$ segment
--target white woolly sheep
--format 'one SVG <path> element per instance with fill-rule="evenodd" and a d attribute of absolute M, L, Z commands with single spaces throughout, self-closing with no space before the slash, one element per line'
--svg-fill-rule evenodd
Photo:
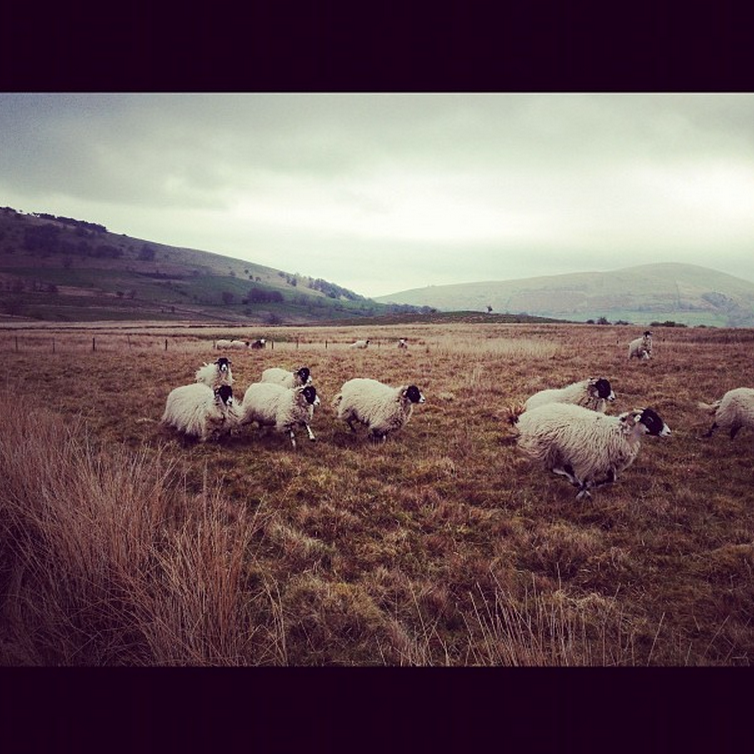
<path fill-rule="evenodd" d="M 266 339 L 262 338 L 251 343 L 250 349 L 262 349 L 266 347 Z"/>
<path fill-rule="evenodd" d="M 344 383 L 332 402 L 337 418 L 346 422 L 351 430 L 355 431 L 353 424 L 354 420 L 366 425 L 371 439 L 380 439 L 384 442 L 388 433 L 400 429 L 410 420 L 414 403 L 424 403 L 425 399 L 416 385 L 403 385 L 399 387 L 392 387 L 373 379 L 355 378 Z"/>
<path fill-rule="evenodd" d="M 542 463 L 546 469 L 565 477 L 579 489 L 575 499 L 591 498 L 590 490 L 617 481 L 617 474 L 632 464 L 638 454 L 641 438 L 646 434 L 663 437 L 672 433 L 658 414 L 650 408 L 638 409 L 613 417 L 575 405 L 553 403 L 520 413 L 518 409 L 509 410 L 509 421 L 518 431 L 517 445 L 527 456 Z"/>
<path fill-rule="evenodd" d="M 229 339 L 219 339 L 215 341 L 215 349 L 225 349 L 229 348 L 232 341 Z"/>
<path fill-rule="evenodd" d="M 254 383 L 246 390 L 240 412 L 240 425 L 256 422 L 260 426 L 274 426 L 277 432 L 288 432 L 294 450 L 296 446 L 294 428 L 301 426 L 305 428 L 311 442 L 316 439 L 310 425 L 313 417 L 314 407 L 321 403 L 315 387 L 311 385 L 288 388 L 272 383 Z"/>
<path fill-rule="evenodd" d="M 652 332 L 648 330 L 643 333 L 642 337 L 636 338 L 629 343 L 628 352 L 628 358 L 630 359 L 634 357 L 644 360 L 648 360 L 651 356 L 652 346 Z"/>
<path fill-rule="evenodd" d="M 228 348 L 238 350 L 244 350 L 250 347 L 250 341 L 235 340 L 231 340 Z"/>
<path fill-rule="evenodd" d="M 562 403 L 579 405 L 585 408 L 604 413 L 608 402 L 614 401 L 616 397 L 607 378 L 590 378 L 559 389 L 546 389 L 533 394 L 525 403 L 525 409 L 528 410 L 551 403 Z"/>
<path fill-rule="evenodd" d="M 196 437 L 202 442 L 229 433 L 239 420 L 233 400 L 232 389 L 229 385 L 222 385 L 214 389 L 203 383 L 194 383 L 173 389 L 168 395 L 165 410 L 161 420 L 164 425 L 172 427 L 187 436 Z"/>
<path fill-rule="evenodd" d="M 214 389 L 222 385 L 233 385 L 233 379 L 231 365 L 231 361 L 225 357 L 220 357 L 215 362 L 208 364 L 206 363 L 196 371 L 195 380 L 198 383 L 203 383 Z"/>
<path fill-rule="evenodd" d="M 703 437 L 711 437 L 718 427 L 729 432 L 730 438 L 734 439 L 739 430 L 745 427 L 754 430 L 754 388 L 741 387 L 726 392 L 722 398 L 710 404 L 699 402 L 698 407 L 706 411 L 714 416 L 713 424 Z"/>
<path fill-rule="evenodd" d="M 351 348 L 366 349 L 370 343 L 369 339 L 364 340 L 358 340 L 348 346 Z"/>
<path fill-rule="evenodd" d="M 278 384 L 288 388 L 310 384 L 312 380 L 309 368 L 303 367 L 293 372 L 280 367 L 271 367 L 263 371 L 260 382 Z"/>

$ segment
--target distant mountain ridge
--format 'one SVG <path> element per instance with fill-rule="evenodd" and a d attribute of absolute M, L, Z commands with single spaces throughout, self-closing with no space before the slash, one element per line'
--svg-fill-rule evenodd
<path fill-rule="evenodd" d="M 618 269 L 606 272 L 588 272 L 536 277 L 518 280 L 488 281 L 428 287 L 403 291 L 375 298 L 379 302 L 433 307 L 441 311 L 472 310 L 517 313 L 579 321 L 604 317 L 612 321 L 620 320 L 638 324 L 671 320 L 682 324 L 736 327 L 754 327 L 754 283 L 707 267 L 681 263 L 656 263 Z"/>

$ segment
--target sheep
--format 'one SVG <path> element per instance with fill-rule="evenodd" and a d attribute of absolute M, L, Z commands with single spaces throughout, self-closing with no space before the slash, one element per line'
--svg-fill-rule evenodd
<path fill-rule="evenodd" d="M 356 431 L 353 425 L 355 419 L 369 428 L 369 437 L 374 440 L 380 439 L 384 442 L 388 433 L 399 429 L 409 421 L 415 403 L 425 403 L 425 398 L 416 385 L 403 385 L 399 387 L 392 387 L 373 379 L 355 378 L 344 383 L 332 402 L 337 418 L 346 422 L 351 430 Z"/>
<path fill-rule="evenodd" d="M 634 339 L 629 343 L 628 354 L 629 360 L 634 357 L 638 358 L 641 360 L 647 360 L 651 357 L 652 345 L 652 332 L 648 330 L 643 333 L 642 337 Z"/>
<path fill-rule="evenodd" d="M 544 467 L 556 474 L 563 475 L 579 490 L 575 499 L 591 498 L 590 490 L 617 481 L 617 474 L 632 464 L 638 454 L 641 436 L 648 435 L 666 437 L 672 432 L 660 416 L 650 408 L 636 409 L 613 417 L 577 405 L 553 403 L 529 410 L 510 409 L 508 420 L 518 432 L 517 445 L 528 456 L 543 463 Z"/>
<path fill-rule="evenodd" d="M 208 364 L 206 363 L 196 371 L 195 380 L 198 383 L 203 383 L 214 389 L 222 385 L 232 386 L 233 380 L 230 358 L 220 357 L 215 362 Z"/>
<path fill-rule="evenodd" d="M 364 340 L 358 340 L 348 346 L 351 348 L 366 349 L 370 343 L 369 339 Z"/>
<path fill-rule="evenodd" d="M 746 427 L 754 430 L 754 388 L 741 387 L 727 391 L 722 398 L 710 404 L 698 402 L 698 407 L 706 411 L 714 416 L 713 424 L 703 437 L 711 437 L 717 428 L 722 428 L 728 432 L 732 441 L 740 429 Z"/>
<path fill-rule="evenodd" d="M 616 396 L 608 379 L 591 377 L 585 380 L 580 381 L 559 389 L 546 389 L 533 394 L 525 403 L 525 409 L 529 410 L 550 403 L 562 403 L 579 405 L 585 408 L 604 413 L 608 402 L 614 401 Z"/>
<path fill-rule="evenodd" d="M 226 349 L 230 347 L 231 343 L 231 339 L 219 339 L 215 341 L 215 349 Z"/>
<path fill-rule="evenodd" d="M 232 389 L 229 385 L 223 385 L 213 388 L 203 383 L 196 383 L 175 388 L 168 395 L 164 412 L 161 421 L 163 425 L 172 427 L 188 437 L 197 437 L 201 443 L 229 432 L 237 423 L 239 418 L 234 405 Z"/>
<path fill-rule="evenodd" d="M 409 347 L 405 338 L 400 338 L 397 345 L 398 348 L 405 349 Z"/>
<path fill-rule="evenodd" d="M 320 405 L 320 400 L 313 385 L 299 386 L 288 388 L 281 385 L 267 382 L 252 383 L 245 392 L 241 407 L 239 424 L 244 425 L 255 421 L 260 426 L 274 426 L 276 431 L 288 433 L 294 450 L 296 446 L 294 427 L 304 426 L 311 441 L 316 441 L 315 436 L 310 426 L 315 406 Z"/>
<path fill-rule="evenodd" d="M 276 367 L 271 367 L 263 371 L 260 382 L 278 384 L 288 388 L 307 385 L 312 383 L 312 379 L 309 368 L 304 367 L 292 372 L 282 368 Z"/>
<path fill-rule="evenodd" d="M 266 347 L 266 339 L 262 338 L 251 343 L 250 349 L 262 349 Z"/>
<path fill-rule="evenodd" d="M 224 339 L 220 339 L 215 342 L 215 347 L 218 349 L 232 349 L 236 350 L 248 348 L 250 344 L 249 341 L 234 340 Z"/>

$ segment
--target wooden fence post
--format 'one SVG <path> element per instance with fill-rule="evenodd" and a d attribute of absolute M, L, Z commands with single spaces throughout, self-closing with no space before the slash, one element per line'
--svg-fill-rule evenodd
<path fill-rule="evenodd" d="M 165 339 L 165 351 L 169 350 L 168 349 L 168 341 L 169 340 Z"/>
<path fill-rule="evenodd" d="M 93 352 L 96 351 L 96 341 L 94 336 L 92 339 L 92 350 Z"/>
<path fill-rule="evenodd" d="M 55 340 L 56 339 L 52 338 L 52 353 L 55 353 Z"/>
<path fill-rule="evenodd" d="M 17 352 L 19 351 L 18 342 L 18 336 L 15 336 L 15 351 Z"/>

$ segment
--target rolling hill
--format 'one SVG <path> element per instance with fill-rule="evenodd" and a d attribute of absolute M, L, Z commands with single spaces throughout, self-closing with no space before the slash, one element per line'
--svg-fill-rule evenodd
<path fill-rule="evenodd" d="M 648 324 L 653 321 L 672 321 L 689 325 L 740 327 L 754 326 L 754 283 L 698 265 L 671 263 L 657 263 L 619 269 L 607 272 L 589 272 L 538 277 L 519 280 L 481 282 L 428 287 L 400 292 L 376 298 L 378 302 L 434 307 L 441 311 L 472 310 L 519 313 L 577 321 L 598 320 L 601 316 L 611 321 L 626 321 L 637 324 Z"/>
<path fill-rule="evenodd" d="M 0 209 L 0 319 L 65 322 L 127 320 L 186 321 L 278 324 L 349 320 L 388 314 L 397 310 L 415 312 L 418 308 L 382 305 L 324 279 L 315 279 L 201 250 L 174 247 L 110 232 L 104 226 L 85 221 L 39 213 L 28 214 L 6 207 Z"/>

